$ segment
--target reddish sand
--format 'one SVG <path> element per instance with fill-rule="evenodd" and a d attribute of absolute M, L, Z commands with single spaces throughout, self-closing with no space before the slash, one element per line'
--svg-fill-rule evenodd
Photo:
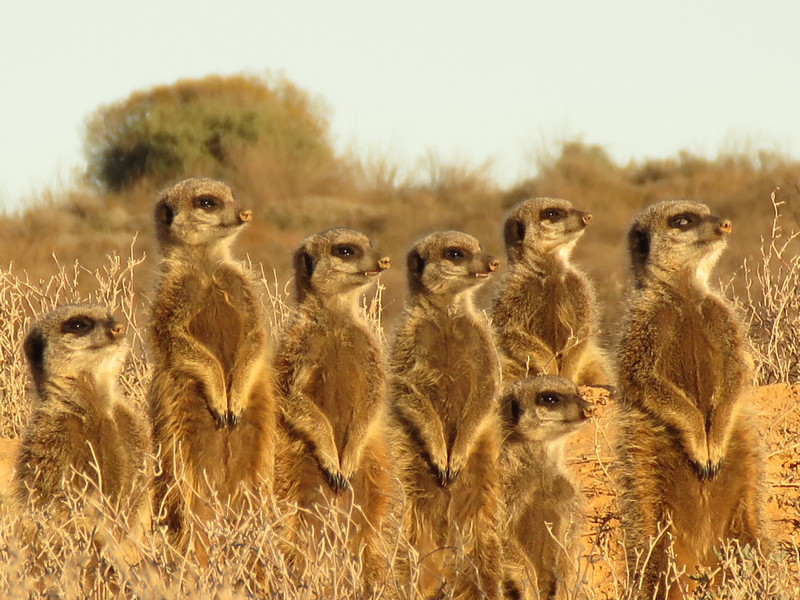
<path fill-rule="evenodd" d="M 583 566 L 586 570 L 586 582 L 594 591 L 593 598 L 620 598 L 625 577 L 623 555 L 621 547 L 619 515 L 612 476 L 608 473 L 615 457 L 611 445 L 614 433 L 609 410 L 613 400 L 609 399 L 609 391 L 597 388 L 583 388 L 584 396 L 595 404 L 594 421 L 571 439 L 567 450 L 572 468 L 577 476 L 586 497 L 587 529 L 584 539 L 586 558 Z M 772 521 L 775 540 L 781 549 L 792 551 L 786 554 L 793 557 L 800 534 L 800 385 L 773 385 L 753 389 L 749 402 L 759 411 L 757 425 L 766 442 L 768 491 L 768 512 Z M 613 566 L 609 564 L 605 557 L 611 557 Z"/>

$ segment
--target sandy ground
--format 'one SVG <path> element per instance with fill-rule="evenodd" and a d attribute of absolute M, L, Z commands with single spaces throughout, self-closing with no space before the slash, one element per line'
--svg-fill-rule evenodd
<path fill-rule="evenodd" d="M 594 598 L 618 598 L 620 593 L 624 576 L 624 565 L 621 543 L 619 516 L 613 482 L 614 453 L 611 445 L 614 434 L 612 400 L 607 390 L 596 388 L 583 388 L 584 397 L 596 404 L 593 421 L 572 437 L 568 445 L 569 461 L 586 497 L 587 529 L 584 537 L 585 559 L 583 566 L 587 583 L 595 592 Z M 790 556 L 794 556 L 800 537 L 800 385 L 772 385 L 753 389 L 748 400 L 758 412 L 757 426 L 764 437 L 767 455 L 768 509 L 776 545 Z M 610 556 L 612 565 L 605 559 Z"/>

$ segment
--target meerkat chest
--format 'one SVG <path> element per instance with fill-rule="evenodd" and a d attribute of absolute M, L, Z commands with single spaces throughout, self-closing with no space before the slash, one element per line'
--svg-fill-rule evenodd
<path fill-rule="evenodd" d="M 663 353 L 673 380 L 694 399 L 701 410 L 707 412 L 712 406 L 714 396 L 726 371 L 735 365 L 728 364 L 730 356 L 736 352 L 737 341 L 732 330 L 730 316 L 726 308 L 713 301 L 675 303 L 670 326 L 665 331 L 669 340 L 670 351 Z"/>
<path fill-rule="evenodd" d="M 360 324 L 321 322 L 308 338 L 306 346 L 308 353 L 307 362 L 314 369 L 309 384 L 308 394 L 328 417 L 337 436 L 341 439 L 352 420 L 357 407 L 362 403 L 369 402 L 370 389 L 379 389 L 383 378 L 383 367 L 381 363 L 380 351 L 376 341 Z"/>
<path fill-rule="evenodd" d="M 190 333 L 216 356 L 226 372 L 230 371 L 233 365 L 237 351 L 243 336 L 243 316 L 239 307 L 234 305 L 232 292 L 217 284 L 211 283 L 202 289 L 197 299 L 198 303 L 198 308 L 189 325 Z"/>
<path fill-rule="evenodd" d="M 431 379 L 436 382 L 436 397 L 432 399 L 434 406 L 439 412 L 446 430 L 454 430 L 459 422 L 463 409 L 468 401 L 484 402 L 490 404 L 493 400 L 497 366 L 495 350 L 491 340 L 482 324 L 469 317 L 455 317 L 435 326 L 424 328 L 420 337 L 420 350 L 429 364 Z"/>

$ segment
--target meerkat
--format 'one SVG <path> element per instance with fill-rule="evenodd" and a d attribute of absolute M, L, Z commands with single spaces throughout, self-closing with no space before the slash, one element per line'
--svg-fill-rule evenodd
<path fill-rule="evenodd" d="M 499 598 L 501 579 L 501 547 L 499 539 L 501 504 L 497 463 L 500 443 L 496 396 L 499 383 L 499 364 L 488 320 L 473 307 L 473 293 L 498 267 L 499 261 L 484 253 L 478 240 L 462 232 L 436 232 L 416 242 L 407 257 L 409 293 L 403 313 L 393 335 L 389 357 L 389 386 L 390 410 L 396 442 L 398 470 L 406 494 L 405 530 L 420 559 L 418 591 L 425 599 L 452 592 L 455 598 Z M 465 559 L 454 564 L 449 558 L 450 548 L 463 549 Z"/>
<path fill-rule="evenodd" d="M 59 307 L 36 320 L 24 341 L 23 350 L 30 367 L 36 395 L 31 416 L 18 448 L 14 480 L 15 496 L 20 505 L 51 509 L 65 519 L 69 516 L 68 498 L 88 494 L 102 498 L 104 505 L 128 519 L 132 532 L 146 526 L 149 499 L 146 492 L 145 457 L 149 444 L 148 426 L 144 418 L 136 413 L 119 391 L 118 379 L 128 353 L 125 326 L 114 318 L 105 307 L 93 304 L 77 304 Z"/>
<path fill-rule="evenodd" d="M 580 538 L 585 518 L 581 491 L 566 467 L 564 449 L 567 438 L 585 424 L 591 413 L 591 404 L 585 401 L 574 383 L 560 376 L 547 375 L 519 380 L 509 388 L 500 401 L 503 436 L 500 461 L 500 471 L 506 514 L 504 534 L 505 562 L 509 566 L 505 584 L 507 595 L 512 598 L 566 599 L 573 596 L 575 581 L 575 566 L 580 556 Z"/>
<path fill-rule="evenodd" d="M 618 447 L 623 492 L 620 502 L 631 573 L 641 573 L 639 598 L 679 597 L 679 582 L 672 582 L 667 575 L 668 547 L 672 542 L 677 564 L 692 574 L 697 566 L 715 566 L 715 551 L 724 540 L 734 539 L 754 547 L 765 541 L 762 495 L 762 459 L 758 435 L 744 397 L 752 368 L 741 327 L 730 307 L 708 283 L 709 275 L 725 246 L 733 224 L 712 214 L 705 204 L 688 201 L 665 201 L 650 206 L 636 217 L 628 233 L 632 285 L 622 326 L 617 358 L 620 437 Z"/>
<path fill-rule="evenodd" d="M 279 415 L 279 447 L 276 462 L 276 493 L 301 508 L 301 521 L 293 526 L 320 529 L 324 526 L 312 517 L 315 508 L 333 505 L 349 513 L 348 503 L 355 503 L 352 549 L 364 564 L 363 578 L 367 589 L 373 589 L 386 574 L 386 562 L 379 548 L 383 526 L 390 506 L 393 478 L 384 435 L 386 392 L 384 357 L 380 340 L 360 308 L 361 293 L 390 265 L 390 258 L 379 256 L 364 233 L 349 228 L 335 228 L 306 237 L 294 255 L 294 263 L 297 306 L 281 338 L 275 357 L 275 373 Z"/>
<path fill-rule="evenodd" d="M 569 201 L 553 198 L 536 198 L 523 201 L 510 211 L 504 224 L 504 237 L 509 268 L 494 298 L 492 316 L 497 345 L 503 359 L 503 382 L 510 384 L 523 377 L 547 374 L 560 375 L 581 385 L 600 385 L 611 383 L 605 355 L 597 343 L 596 304 L 593 287 L 588 277 L 571 262 L 571 251 L 592 221 L 592 215 L 575 209 Z"/>
<path fill-rule="evenodd" d="M 227 184 L 209 179 L 186 179 L 161 192 L 155 207 L 156 234 L 161 253 L 160 275 L 153 297 L 149 327 L 153 372 L 149 395 L 154 440 L 160 452 L 161 472 L 156 478 L 156 505 L 175 545 L 184 550 L 188 543 L 186 519 L 190 516 L 201 523 L 209 520 L 225 506 L 234 518 L 245 509 L 245 491 L 271 493 L 274 458 L 275 412 L 267 334 L 259 300 L 249 271 L 231 256 L 231 242 L 252 219 L 252 211 L 241 208 Z M 202 543 L 194 543 L 196 553 L 203 559 Z"/>

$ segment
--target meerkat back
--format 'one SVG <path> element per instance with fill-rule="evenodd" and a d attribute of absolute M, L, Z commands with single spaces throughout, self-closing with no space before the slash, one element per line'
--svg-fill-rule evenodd
<path fill-rule="evenodd" d="M 42 506 L 65 502 L 69 495 L 99 493 L 133 525 L 141 526 L 145 507 L 145 454 L 149 445 L 148 427 L 145 421 L 128 403 L 118 389 L 118 378 L 128 352 L 124 326 L 112 317 L 104 306 L 90 304 L 62 306 L 39 318 L 32 327 L 24 343 L 24 351 L 30 367 L 36 392 L 33 412 L 19 448 L 15 475 L 17 499 L 22 503 Z M 65 506 L 57 511 L 67 511 Z"/>
<path fill-rule="evenodd" d="M 163 469 L 156 483 L 156 500 L 166 514 L 166 523 L 174 537 L 180 538 L 185 519 L 190 516 L 205 521 L 217 513 L 208 502 L 215 496 L 225 500 L 229 514 L 241 513 L 244 492 L 270 492 L 274 455 L 274 402 L 268 352 L 268 340 L 258 297 L 249 272 L 231 256 L 231 243 L 252 218 L 252 211 L 242 209 L 225 183 L 205 179 L 187 179 L 161 192 L 155 208 L 156 233 L 161 253 L 160 275 L 151 309 L 150 338 L 154 367 L 150 396 L 155 441 L 159 448 Z"/>
<path fill-rule="evenodd" d="M 506 571 L 505 589 L 510 596 L 561 599 L 571 598 L 575 590 L 577 567 L 581 552 L 580 537 L 584 525 L 583 498 L 581 492 L 566 466 L 564 458 L 564 445 L 568 437 L 582 426 L 590 416 L 590 404 L 584 401 L 574 383 L 561 377 L 549 375 L 522 379 L 511 386 L 500 401 L 504 433 L 500 464 L 503 497 L 507 514 L 504 536 Z"/>
<path fill-rule="evenodd" d="M 500 494 L 497 473 L 499 434 L 496 407 L 498 368 L 496 352 L 487 320 L 476 312 L 471 300 L 473 292 L 500 264 L 484 253 L 477 239 L 459 232 L 436 232 L 417 242 L 408 254 L 409 295 L 403 315 L 394 332 L 390 353 L 390 408 L 397 441 L 398 466 L 406 497 L 406 532 L 421 558 L 418 592 L 425 598 L 450 589 L 456 598 L 498 598 L 501 575 L 499 531 Z M 449 557 L 447 548 L 463 548 L 464 556 Z"/>
<path fill-rule="evenodd" d="M 587 276 L 571 263 L 571 251 L 592 220 L 592 215 L 574 209 L 569 201 L 553 198 L 537 198 L 523 201 L 510 211 L 504 226 L 504 233 L 509 269 L 502 281 L 494 300 L 492 315 L 498 347 L 503 357 L 503 379 L 509 384 L 522 377 L 543 374 L 559 374 L 580 384 L 609 384 L 610 379 L 605 356 L 597 343 L 596 302 L 592 285 Z"/>
<path fill-rule="evenodd" d="M 668 550 L 663 536 L 656 542 L 657 529 L 668 522 L 677 562 L 691 571 L 695 565 L 712 567 L 718 562 L 714 555 L 721 542 L 732 539 L 755 546 L 765 540 L 762 499 L 763 471 L 758 436 L 752 425 L 750 412 L 743 402 L 749 371 L 745 340 L 734 313 L 708 283 L 708 276 L 724 247 L 732 223 L 715 216 L 701 202 L 669 201 L 650 206 L 635 219 L 628 236 L 632 283 L 629 304 L 622 328 L 617 358 L 620 435 L 618 444 L 623 491 L 621 501 L 622 519 L 630 549 L 629 564 L 638 571 L 637 553 L 649 551 L 650 563 L 643 569 L 641 597 L 667 597 L 666 587 L 671 584 L 676 598 L 678 583 L 665 578 Z"/>

